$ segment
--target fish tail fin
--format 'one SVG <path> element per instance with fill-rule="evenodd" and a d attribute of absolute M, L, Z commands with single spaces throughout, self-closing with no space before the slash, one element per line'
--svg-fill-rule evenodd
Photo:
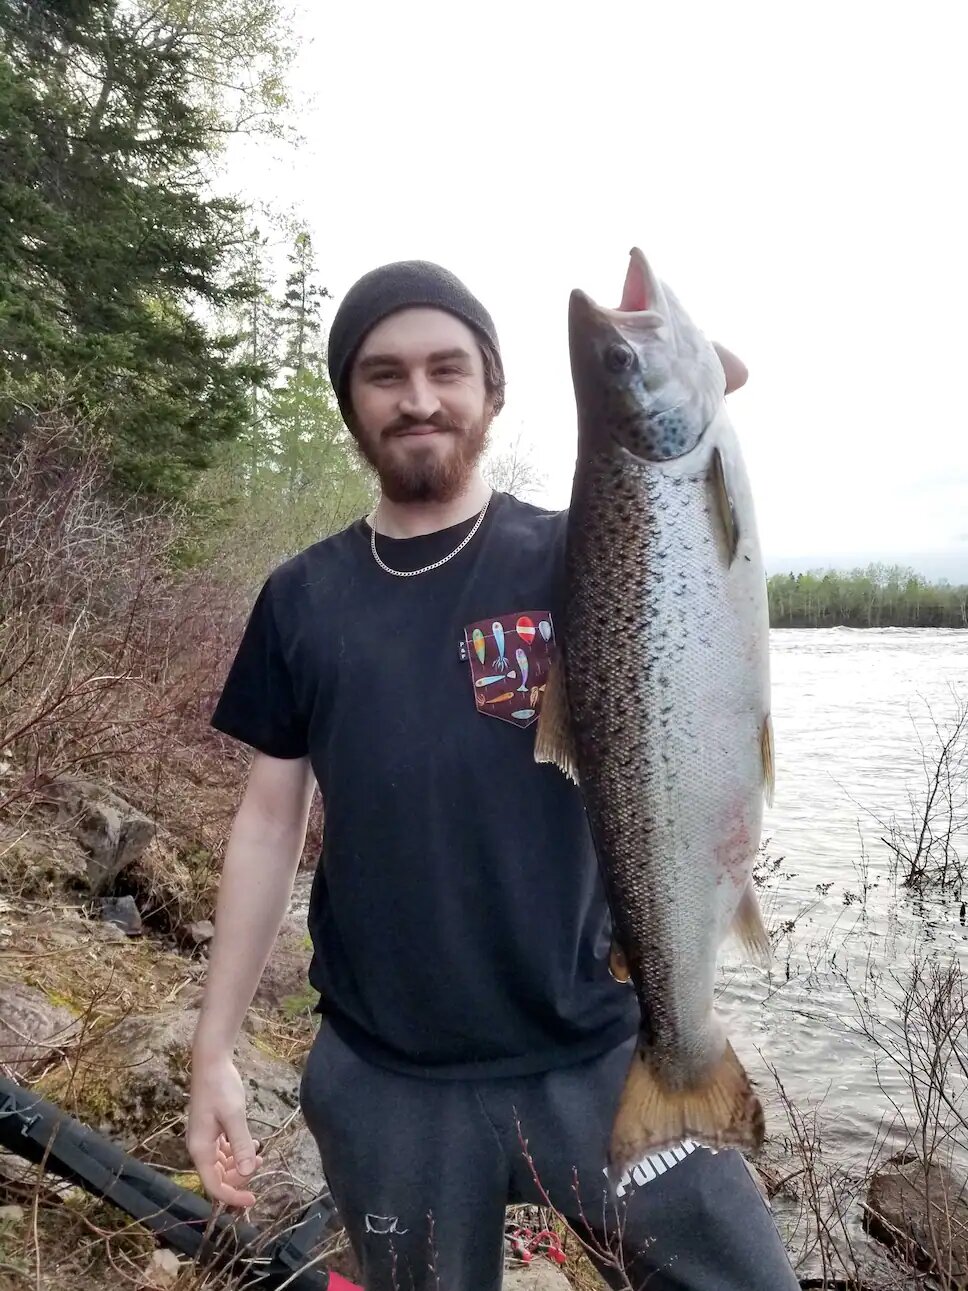
<path fill-rule="evenodd" d="M 622 1093 L 613 1128 L 610 1151 L 610 1174 L 616 1177 L 651 1153 L 689 1140 L 713 1148 L 733 1146 L 753 1151 L 762 1145 L 765 1129 L 763 1109 L 744 1068 L 728 1041 L 722 1056 L 698 1085 L 676 1090 L 666 1086 L 641 1035 Z"/>

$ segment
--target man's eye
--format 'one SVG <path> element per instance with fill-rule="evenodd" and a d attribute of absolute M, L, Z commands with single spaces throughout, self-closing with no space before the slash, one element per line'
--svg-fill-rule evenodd
<path fill-rule="evenodd" d="M 398 374 L 390 370 L 377 370 L 371 374 L 371 380 L 375 383 L 382 384 L 386 384 L 396 380 Z"/>
<path fill-rule="evenodd" d="M 456 366 L 447 366 L 436 369 L 436 375 L 448 377 L 451 376 L 460 376 L 463 370 Z"/>

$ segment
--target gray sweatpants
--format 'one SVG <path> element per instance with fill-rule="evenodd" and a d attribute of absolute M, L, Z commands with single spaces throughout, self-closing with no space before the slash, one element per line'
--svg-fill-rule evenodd
<path fill-rule="evenodd" d="M 395 1074 L 361 1059 L 323 1023 L 302 1078 L 301 1101 L 305 1118 L 318 1144 L 330 1188 L 364 1272 L 366 1291 L 496 1291 L 501 1286 L 506 1205 L 517 1202 L 546 1203 L 542 1190 L 579 1236 L 606 1254 L 596 1262 L 611 1286 L 658 1291 L 796 1291 L 798 1285 L 771 1218 L 738 1152 L 687 1147 L 650 1157 L 611 1191 L 604 1172 L 610 1126 L 631 1057 L 632 1041 L 600 1058 L 572 1067 L 526 1078 L 440 1081 Z M 625 1265 L 627 1280 L 617 1273 L 616 1264 Z"/>

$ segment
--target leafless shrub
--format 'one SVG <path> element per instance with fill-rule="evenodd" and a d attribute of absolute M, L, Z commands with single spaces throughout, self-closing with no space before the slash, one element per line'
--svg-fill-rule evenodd
<path fill-rule="evenodd" d="M 918 1244 L 920 1259 L 946 1287 L 962 1287 L 967 1270 L 957 1268 L 954 1251 L 968 1247 L 964 1200 L 957 1215 L 954 1196 L 949 1195 L 954 1179 L 968 1167 L 968 979 L 956 960 L 933 957 L 920 948 L 905 973 L 889 972 L 880 980 L 876 994 L 861 994 L 851 987 L 856 1016 L 856 1030 L 874 1050 L 878 1085 L 895 1113 L 895 1137 L 902 1149 L 892 1160 L 895 1165 L 916 1167 L 916 1187 L 923 1201 L 923 1236 Z"/>
<path fill-rule="evenodd" d="M 831 1158 L 824 1138 L 829 1138 L 830 1124 L 821 1098 L 806 1109 L 795 1104 L 775 1067 L 767 1062 L 774 1086 L 782 1128 L 770 1143 L 771 1161 L 757 1163 L 772 1203 L 780 1211 L 787 1248 L 795 1268 L 813 1271 L 803 1278 L 800 1285 L 831 1290 L 842 1287 L 857 1291 L 907 1291 L 906 1273 L 886 1266 L 871 1270 L 871 1255 L 854 1219 L 863 1202 L 871 1169 L 879 1149 L 873 1145 L 866 1166 L 852 1169 Z"/>
<path fill-rule="evenodd" d="M 53 778 L 78 773 L 114 785 L 140 809 L 173 826 L 196 854 L 214 857 L 222 846 L 240 782 L 244 751 L 231 748 L 208 730 L 208 715 L 241 633 L 251 590 L 216 581 L 204 570 L 180 570 L 173 558 L 185 518 L 175 506 L 142 508 L 136 499 L 119 500 L 110 494 L 97 444 L 85 444 L 80 429 L 57 414 L 37 418 L 26 435 L 0 458 L 0 814 L 29 810 Z"/>
<path fill-rule="evenodd" d="M 899 818 L 895 813 L 887 818 L 869 812 L 882 831 L 881 840 L 888 849 L 901 884 L 918 893 L 936 892 L 962 899 L 968 877 L 968 701 L 953 688 L 951 694 L 952 706 L 948 716 L 941 720 L 928 702 L 924 702 L 933 735 L 927 743 L 916 721 L 912 718 L 920 754 L 919 760 L 923 779 L 918 789 L 909 791 L 907 817 Z"/>

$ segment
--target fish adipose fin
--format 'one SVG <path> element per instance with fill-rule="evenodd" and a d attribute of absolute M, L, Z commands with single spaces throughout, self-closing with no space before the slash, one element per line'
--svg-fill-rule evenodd
<path fill-rule="evenodd" d="M 774 737 L 773 726 L 771 717 L 769 713 L 764 720 L 761 735 L 761 750 L 764 778 L 764 795 L 767 805 L 772 807 L 774 803 L 775 782 Z"/>
<path fill-rule="evenodd" d="M 573 733 L 562 664 L 559 659 L 550 669 L 537 727 L 534 756 L 536 762 L 556 765 L 577 785 L 579 780 Z"/>
<path fill-rule="evenodd" d="M 763 923 L 762 916 L 752 883 L 747 886 L 733 917 L 732 931 L 751 959 L 765 967 L 772 957 L 772 947 L 769 936 Z"/>
<path fill-rule="evenodd" d="M 677 1145 L 686 1139 L 712 1148 L 739 1147 L 753 1152 L 761 1146 L 765 1134 L 764 1111 L 743 1066 L 730 1045 L 700 1085 L 683 1089 L 668 1089 L 651 1062 L 649 1050 L 640 1037 L 625 1084 L 613 1128 L 609 1156 L 609 1174 L 614 1180 L 651 1153 Z"/>
<path fill-rule="evenodd" d="M 710 470 L 713 490 L 719 515 L 722 523 L 728 560 L 731 565 L 736 556 L 740 537 L 740 530 L 733 500 L 729 488 L 724 459 L 718 446 L 713 452 Z"/>

